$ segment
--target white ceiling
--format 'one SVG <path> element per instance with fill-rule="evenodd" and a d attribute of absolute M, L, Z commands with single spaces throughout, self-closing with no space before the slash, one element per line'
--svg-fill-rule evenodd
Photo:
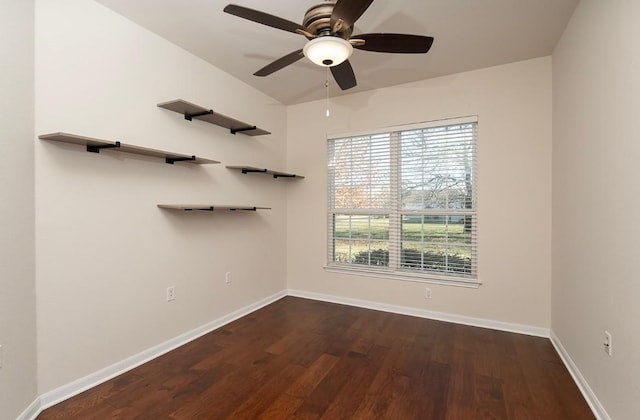
<path fill-rule="evenodd" d="M 550 55 L 579 0 L 376 0 L 356 23 L 354 34 L 376 32 L 405 33 L 434 36 L 435 42 L 427 55 L 386 54 L 356 50 L 350 60 L 359 85 L 344 93 L 352 93 L 543 56 Z M 270 62 L 302 47 L 306 41 L 305 37 L 238 18 L 222 11 L 230 0 L 95 0 L 285 104 L 291 104 L 324 98 L 325 69 L 313 64 L 305 58 L 267 77 L 257 77 L 252 74 Z M 236 4 L 261 11 L 300 23 L 307 9 L 322 0 L 231 0 Z M 342 94 L 334 81 L 330 79 L 331 96 Z"/>

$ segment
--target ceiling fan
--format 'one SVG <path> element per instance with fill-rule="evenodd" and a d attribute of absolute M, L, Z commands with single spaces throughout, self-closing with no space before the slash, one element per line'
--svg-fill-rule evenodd
<path fill-rule="evenodd" d="M 253 75 L 263 77 L 271 74 L 299 60 L 305 56 L 319 66 L 329 67 L 335 80 L 343 91 L 356 86 L 356 78 L 352 67 L 348 60 L 355 48 L 360 50 L 390 53 L 427 53 L 433 44 L 433 37 L 407 34 L 385 33 L 374 33 L 362 34 L 352 37 L 354 24 L 374 0 L 343 0 L 327 1 L 310 7 L 304 15 L 302 25 L 267 13 L 232 4 L 225 6 L 224 12 L 264 25 L 305 36 L 308 40 L 304 47 L 280 58 L 257 71 Z"/>

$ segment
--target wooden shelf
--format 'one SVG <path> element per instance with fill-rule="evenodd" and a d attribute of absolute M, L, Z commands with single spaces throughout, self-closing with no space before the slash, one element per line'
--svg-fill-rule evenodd
<path fill-rule="evenodd" d="M 235 205 L 227 205 L 205 204 L 158 204 L 157 206 L 162 209 L 170 210 L 183 211 L 248 211 L 265 210 L 269 210 L 272 208 L 266 207 L 253 206 Z"/>
<path fill-rule="evenodd" d="M 303 179 L 304 176 L 296 174 L 285 172 L 273 170 L 265 168 L 260 168 L 251 166 L 235 165 L 227 165 L 226 168 L 234 170 L 240 170 L 243 174 L 254 173 L 259 173 L 271 175 L 275 178 L 292 178 Z"/>
<path fill-rule="evenodd" d="M 46 134 L 38 136 L 42 140 L 57 142 L 68 143 L 77 145 L 86 146 L 87 152 L 100 153 L 101 150 L 108 149 L 121 152 L 153 157 L 163 158 L 167 164 L 173 164 L 176 162 L 181 162 L 193 164 L 219 164 L 219 161 L 181 154 L 127 144 L 122 143 L 118 141 L 109 141 L 61 132 L 56 133 Z"/>
<path fill-rule="evenodd" d="M 230 130 L 231 134 L 241 133 L 245 135 L 252 136 L 266 135 L 271 133 L 255 126 L 232 118 L 216 112 L 212 110 L 189 102 L 181 99 L 174 100 L 157 104 L 157 106 L 183 115 L 186 120 L 191 121 L 195 119 L 201 120 Z"/>

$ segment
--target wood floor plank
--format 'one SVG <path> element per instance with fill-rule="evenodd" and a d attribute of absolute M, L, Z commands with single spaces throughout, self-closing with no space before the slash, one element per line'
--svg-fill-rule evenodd
<path fill-rule="evenodd" d="M 345 357 L 341 357 L 338 361 L 306 399 L 300 409 L 302 413 L 307 413 L 304 415 L 312 415 L 321 417 L 329 407 L 339 396 L 345 386 L 351 379 L 363 366 L 362 355 L 350 351 Z"/>
<path fill-rule="evenodd" d="M 291 396 L 303 399 L 307 398 L 324 378 L 333 368 L 340 358 L 327 354 L 322 354 L 315 360 L 313 364 L 302 373 L 285 391 L 285 393 Z"/>
<path fill-rule="evenodd" d="M 354 414 L 354 419 L 384 418 L 393 398 L 393 394 L 389 391 L 394 389 L 396 384 L 408 380 L 408 377 L 401 372 L 398 367 L 403 354 L 410 344 L 399 341 L 397 344 L 391 347 L 378 367 L 376 374 L 360 404 Z"/>
<path fill-rule="evenodd" d="M 595 418 L 548 339 L 528 336 L 298 298 L 286 297 L 130 371 L 44 411 L 37 419 L 199 419 L 401 419 L 436 420 L 501 419 L 590 420 Z"/>
<path fill-rule="evenodd" d="M 229 415 L 230 418 L 237 419 L 248 419 L 255 418 L 262 415 L 268 408 L 276 398 L 284 393 L 288 385 L 302 373 L 304 369 L 301 365 L 287 364 L 279 371 L 278 375 L 275 375 L 256 391 L 252 394 L 237 408 Z"/>
<path fill-rule="evenodd" d="M 295 397 L 285 393 L 277 397 L 262 414 L 259 418 L 266 419 L 287 419 L 296 418 L 295 413 L 303 403 L 304 399 Z"/>
<path fill-rule="evenodd" d="M 389 348 L 375 345 L 367 348 L 367 354 L 355 352 L 351 353 L 355 356 L 357 366 L 356 370 L 350 375 L 338 394 L 332 400 L 329 406 L 321 418 L 326 419 L 342 419 L 351 418 L 362 400 L 363 400 L 377 372 L 379 366 L 389 350 Z M 354 348 L 360 348 L 362 341 L 354 342 Z"/>
<path fill-rule="evenodd" d="M 475 404 L 474 391 L 476 385 L 475 381 L 476 377 L 473 362 L 473 355 L 466 351 L 460 350 L 456 350 L 454 356 L 455 363 L 452 365 L 451 374 L 447 396 L 447 419 L 472 418 L 473 416 Z"/>
<path fill-rule="evenodd" d="M 476 375 L 474 384 L 475 392 L 475 413 L 473 418 L 479 418 L 502 419 L 507 418 L 507 413 L 502 385 L 502 380 L 481 375 Z"/>

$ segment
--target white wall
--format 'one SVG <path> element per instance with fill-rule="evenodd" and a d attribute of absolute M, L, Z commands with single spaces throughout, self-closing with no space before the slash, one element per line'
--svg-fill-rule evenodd
<path fill-rule="evenodd" d="M 16 418 L 37 396 L 36 381 L 35 275 L 34 258 L 35 247 L 34 236 L 34 168 L 33 151 L 34 147 L 33 114 L 34 101 L 33 78 L 33 31 L 34 5 L 32 1 L 18 0 L 1 0 L 0 5 L 0 90 L 2 97 L 0 104 L 0 202 L 2 206 L 0 218 L 0 344 L 2 348 L 2 366 L 0 370 L 0 419 Z"/>
<path fill-rule="evenodd" d="M 165 165 L 161 160 L 107 152 L 88 154 L 82 148 L 35 141 L 36 201 L 38 370 L 39 394 L 45 393 L 286 288 L 285 257 L 286 184 L 260 175 L 245 175 L 225 169 L 224 164 L 248 164 L 279 168 L 285 166 L 285 108 L 268 97 L 96 3 L 80 0 L 36 1 L 36 134 L 62 131 L 222 160 L 223 165 Z M 222 128 L 197 121 L 190 123 L 177 114 L 155 107 L 158 102 L 182 98 L 270 130 L 274 134 L 262 137 L 234 136 Z M 157 203 L 198 203 L 245 204 L 272 207 L 271 211 L 244 213 L 170 213 L 156 208 Z M 165 288 L 176 285 L 177 300 L 165 302 Z M 224 285 L 224 272 L 232 271 L 232 284 Z"/>
<path fill-rule="evenodd" d="M 349 298 L 545 328 L 549 328 L 550 308 L 551 146 L 551 58 L 547 57 L 383 89 L 339 97 L 331 100 L 331 118 L 324 118 L 325 102 L 321 101 L 292 106 L 287 109 L 288 139 L 287 152 L 289 167 L 308 176 L 304 183 L 293 186 L 288 197 L 287 239 L 288 243 L 287 276 L 289 288 Z M 322 268 L 326 263 L 326 221 L 326 202 L 326 133 L 345 133 L 382 127 L 477 114 L 479 121 L 479 278 L 483 285 L 478 289 L 432 285 L 433 300 L 424 300 L 424 284 L 394 280 L 329 273 Z"/>
<path fill-rule="evenodd" d="M 611 1 L 582 0 L 553 54 L 553 256 L 552 329 L 610 416 L 615 419 L 636 419 L 640 410 L 640 335 L 638 330 L 640 285 L 637 273 L 640 201 L 638 190 L 640 183 L 640 130 L 637 120 L 640 109 L 640 3 L 631 1 Z M 604 354 L 602 345 L 605 329 L 613 334 L 613 356 Z"/>

